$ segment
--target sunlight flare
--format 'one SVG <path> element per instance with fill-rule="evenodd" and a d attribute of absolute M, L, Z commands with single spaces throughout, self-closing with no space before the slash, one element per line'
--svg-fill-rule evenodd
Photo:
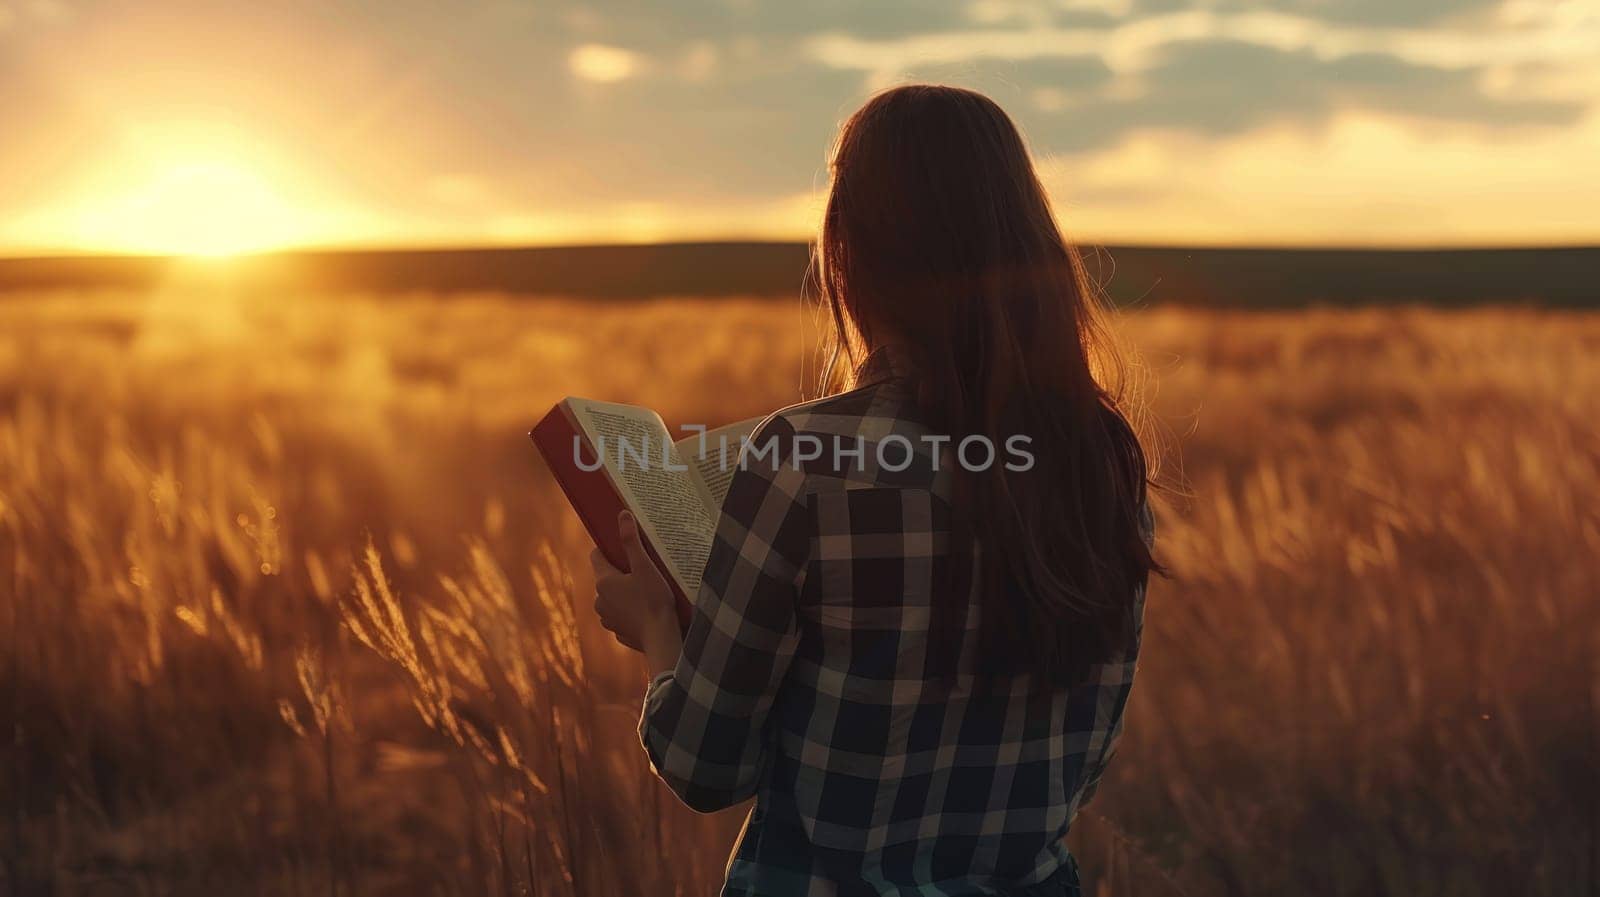
<path fill-rule="evenodd" d="M 225 159 L 195 159 L 173 162 L 147 179 L 82 210 L 77 218 L 80 241 L 87 245 L 116 246 L 128 251 L 205 256 L 220 256 L 278 248 L 305 238 L 307 229 L 304 211 L 284 195 L 283 191 L 256 169 Z"/>

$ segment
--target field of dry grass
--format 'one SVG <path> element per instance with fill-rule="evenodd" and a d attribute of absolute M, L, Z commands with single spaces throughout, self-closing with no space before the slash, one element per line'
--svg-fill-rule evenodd
<path fill-rule="evenodd" d="M 692 300 L 600 305 L 494 296 L 253 297 L 192 285 L 147 295 L 16 296 L 0 301 L 0 698 L 7 736 L 0 745 L 0 891 L 15 894 L 711 894 L 739 816 L 694 817 L 649 779 L 632 733 L 643 670 L 590 620 L 584 537 L 523 434 L 561 394 L 582 394 L 655 406 L 670 419 L 723 422 L 798 400 L 807 321 L 793 302 Z M 1168 467 L 1186 486 L 1159 512 L 1160 550 L 1176 575 L 1152 589 L 1145 657 L 1120 758 L 1072 837 L 1099 894 L 1594 894 L 1600 791 L 1600 316 L 1564 312 L 1392 310 L 1252 314 L 1151 309 L 1125 321 L 1159 383 L 1153 406 L 1173 438 Z"/>

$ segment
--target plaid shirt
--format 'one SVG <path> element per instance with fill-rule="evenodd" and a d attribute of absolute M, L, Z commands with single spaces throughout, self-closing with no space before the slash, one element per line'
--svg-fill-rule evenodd
<path fill-rule="evenodd" d="M 723 895 L 981 895 L 1042 881 L 1071 860 L 1061 841 L 1079 807 L 1091 797 L 1117 742 L 1135 667 L 1138 635 L 1117 661 L 1097 667 L 1087 684 L 1068 689 L 1035 688 L 1025 676 L 979 693 L 965 659 L 953 687 L 927 669 L 930 615 L 937 584 L 950 581 L 950 464 L 936 465 L 905 380 L 878 354 L 862 369 L 857 390 L 781 410 L 759 427 L 752 446 L 777 438 L 780 461 L 754 460 L 736 473 L 724 506 L 680 660 L 648 685 L 639 733 L 656 773 L 689 806 L 704 813 L 757 797 L 729 866 Z M 790 463 L 797 437 L 817 436 L 827 450 L 817 460 Z M 896 471 L 906 454 L 900 444 L 886 446 L 881 464 L 877 444 L 897 434 L 917 449 L 912 464 Z M 970 602 L 962 658 L 971 658 L 978 613 Z M 833 456 L 834 437 L 850 452 L 864 443 L 862 455 Z"/>

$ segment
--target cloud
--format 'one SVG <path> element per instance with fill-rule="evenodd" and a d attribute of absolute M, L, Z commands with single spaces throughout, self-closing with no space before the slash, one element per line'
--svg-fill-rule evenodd
<path fill-rule="evenodd" d="M 47 26 L 68 23 L 76 13 L 73 8 L 60 0 L 0 0 L 0 34 L 4 34 L 7 30 L 25 25 Z"/>
<path fill-rule="evenodd" d="M 1518 27 L 1378 27 L 1368 23 L 1331 24 L 1282 10 L 1335 7 L 1310 0 L 1229 13 L 1226 0 L 1218 9 L 1192 9 L 1130 17 L 1110 27 L 944 31 L 876 41 L 841 33 L 817 35 L 803 45 L 820 65 L 862 72 L 867 88 L 928 76 L 968 84 L 1037 111 L 1032 132 L 1052 148 L 1079 151 L 1101 146 L 1139 128 L 1167 129 L 1221 137 L 1272 122 L 1315 124 L 1344 109 L 1362 109 L 1494 130 L 1572 123 L 1600 98 L 1592 47 L 1600 44 L 1600 17 L 1582 16 L 1563 6 L 1501 10 L 1518 19 Z M 1423 5 L 1439 15 L 1481 13 L 1493 4 L 1428 0 Z"/>
<path fill-rule="evenodd" d="M 1052 147 L 1063 150 L 1082 150 L 1102 146 L 1140 128 L 1173 129 L 1201 135 L 1227 136 L 1272 123 L 1317 124 L 1344 110 L 1361 109 L 1438 122 L 1467 123 L 1499 129 L 1530 125 L 1571 124 L 1581 116 L 1585 105 L 1567 100 L 1499 98 L 1484 92 L 1480 70 L 1417 66 L 1386 55 L 1365 53 L 1324 60 L 1308 50 L 1286 51 L 1233 40 L 1181 42 L 1164 48 L 1158 62 L 1138 74 L 1128 95 L 1103 94 L 1072 106 L 1055 117 L 1042 117 L 1034 133 L 1043 135 Z"/>
<path fill-rule="evenodd" d="M 822 69 L 773 52 L 750 59 L 719 60 L 715 77 L 691 79 L 675 75 L 632 79 L 612 85 L 602 95 L 579 102 L 563 101 L 561 117 L 521 115 L 499 127 L 514 138 L 513 149 L 535 169 L 579 163 L 595 177 L 568 177 L 567 183 L 627 195 L 724 198 L 802 191 L 825 176 L 826 153 L 837 125 L 860 99 L 860 78 L 854 73 Z"/>
<path fill-rule="evenodd" d="M 678 75 L 686 81 L 699 83 L 707 81 L 715 76 L 721 56 L 716 45 L 709 41 L 694 41 L 684 48 L 678 58 L 675 70 Z"/>
<path fill-rule="evenodd" d="M 583 80 L 599 83 L 612 83 L 624 80 L 637 74 L 643 68 L 639 54 L 623 48 L 601 44 L 588 43 L 574 48 L 568 56 L 568 65 L 572 73 Z"/>
<path fill-rule="evenodd" d="M 1410 26 L 1465 19 L 1491 12 L 1501 6 L 1504 0 L 1270 0 L 1264 3 L 1259 0 L 1222 0 L 1212 6 L 1223 11 L 1234 12 L 1263 9 L 1303 16 L 1333 23 L 1391 26 Z M 1190 0 L 1138 0 L 1133 9 L 1140 14 L 1170 11 L 1194 7 Z"/>
<path fill-rule="evenodd" d="M 1031 109 L 1060 112 L 1079 107 L 1093 98 L 1112 92 L 1116 75 L 1099 56 L 1082 55 L 1012 61 L 930 64 L 913 68 L 881 83 L 873 82 L 872 87 L 882 87 L 903 82 L 927 82 L 956 84 L 983 92 L 1004 106 L 1020 113 Z"/>
<path fill-rule="evenodd" d="M 1306 50 L 1324 58 L 1370 53 L 1390 55 L 1414 64 L 1450 67 L 1520 63 L 1582 63 L 1592 59 L 1600 34 L 1600 17 L 1590 15 L 1546 16 L 1519 28 L 1394 28 L 1338 24 L 1271 10 L 1230 13 L 1199 8 L 1129 19 L 1110 27 L 1055 27 L 1015 29 L 931 31 L 892 39 L 870 39 L 847 32 L 820 32 L 801 43 L 806 53 L 821 65 L 870 73 L 901 72 L 917 65 L 1098 55 L 1119 72 L 1137 71 L 1157 61 L 1164 46 L 1185 41 L 1230 39 L 1285 50 Z"/>
<path fill-rule="evenodd" d="M 1593 147 L 1600 146 L 1600 114 L 1591 114 L 1567 130 L 1542 129 L 1510 135 L 1489 145 L 1460 131 L 1420 131 L 1363 111 L 1339 112 L 1318 132 L 1274 124 L 1223 139 L 1152 132 L 1135 133 L 1090 154 L 1042 159 L 1041 175 L 1054 196 L 1068 234 L 1104 242 L 1166 240 L 1191 243 L 1314 244 L 1329 241 L 1373 245 L 1515 244 L 1548 245 L 1594 238 L 1594 209 L 1600 206 L 1600 179 L 1572 177 L 1592 166 Z"/>
<path fill-rule="evenodd" d="M 602 0 L 586 4 L 565 17 L 567 25 L 591 40 L 651 50 L 676 50 L 693 41 L 730 42 L 741 38 L 764 42 L 789 43 L 814 32 L 836 30 L 872 39 L 891 39 L 931 30 L 981 27 L 985 24 L 971 16 L 969 0 L 814 0 L 804 3 L 766 2 L 762 0 L 676 0 L 670 3 L 641 3 L 624 0 Z"/>

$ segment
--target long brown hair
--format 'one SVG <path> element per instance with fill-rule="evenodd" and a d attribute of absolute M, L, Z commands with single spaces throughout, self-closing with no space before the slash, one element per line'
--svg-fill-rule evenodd
<path fill-rule="evenodd" d="M 1122 365 L 1106 327 L 1106 312 L 1076 250 L 1063 239 L 1020 133 L 1000 106 L 974 91 L 944 86 L 910 85 L 879 92 L 843 125 L 833 157 L 831 188 L 812 273 L 831 319 L 835 346 L 822 378 L 831 383 L 844 359 L 852 363 L 888 342 L 907 357 L 922 408 L 936 427 L 956 440 L 979 434 L 998 447 L 1023 434 L 1036 461 L 1030 470 L 1013 471 L 998 463 L 981 472 L 956 470 L 955 509 L 959 545 L 977 543 L 979 560 L 965 564 L 967 584 L 975 568 L 982 575 L 977 655 L 970 667 L 982 675 L 1032 674 L 1056 684 L 1072 684 L 1127 645 L 1134 599 L 1156 565 L 1142 523 L 1150 473 L 1144 449 L 1121 404 Z M 934 648 L 953 660 L 965 626 L 967 588 L 935 609 Z"/>

